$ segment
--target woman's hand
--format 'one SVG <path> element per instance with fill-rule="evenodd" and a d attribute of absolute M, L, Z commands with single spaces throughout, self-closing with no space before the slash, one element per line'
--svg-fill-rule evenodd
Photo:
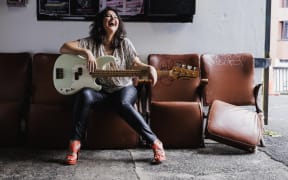
<path fill-rule="evenodd" d="M 83 48 L 79 48 L 79 42 L 77 41 L 68 41 L 70 42 L 66 42 L 61 46 L 60 51 L 62 53 L 66 53 L 70 54 L 79 55 L 85 57 L 87 60 L 87 68 L 89 71 L 90 72 L 95 72 L 96 68 L 97 70 L 97 65 L 95 57 L 94 57 L 92 52 L 90 50 Z"/>
<path fill-rule="evenodd" d="M 148 67 L 149 71 L 149 77 L 151 80 L 152 87 L 153 86 L 155 86 L 157 82 L 158 77 L 157 72 L 155 68 L 153 66 L 149 65 Z"/>
<path fill-rule="evenodd" d="M 90 50 L 86 50 L 87 67 L 87 68 L 89 71 L 90 72 L 95 72 L 97 68 L 96 58 L 94 56 Z"/>
<path fill-rule="evenodd" d="M 143 68 L 141 69 L 146 68 L 144 69 L 148 68 L 149 76 L 149 78 L 151 81 L 152 86 L 155 86 L 157 82 L 158 77 L 157 72 L 155 68 L 155 67 L 152 66 L 144 63 L 137 57 L 135 57 L 134 62 L 134 64 L 133 64 L 135 68 Z"/>

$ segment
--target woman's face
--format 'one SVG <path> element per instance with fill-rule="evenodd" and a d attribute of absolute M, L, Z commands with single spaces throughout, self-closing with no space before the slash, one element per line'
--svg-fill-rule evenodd
<path fill-rule="evenodd" d="M 111 33 L 114 34 L 117 30 L 119 26 L 119 21 L 118 17 L 114 11 L 110 10 L 108 11 L 107 12 L 104 17 L 103 24 L 104 28 L 107 33 Z"/>

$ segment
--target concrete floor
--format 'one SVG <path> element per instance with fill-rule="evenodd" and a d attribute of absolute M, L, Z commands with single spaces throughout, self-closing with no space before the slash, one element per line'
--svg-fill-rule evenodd
<path fill-rule="evenodd" d="M 208 140 L 205 141 L 206 147 L 198 149 L 180 149 L 174 150 L 170 149 L 166 150 L 168 160 L 162 164 L 158 165 L 151 165 L 150 162 L 153 152 L 149 149 L 104 150 L 81 150 L 80 159 L 78 164 L 74 166 L 67 166 L 62 163 L 66 153 L 66 150 L 42 150 L 19 148 L 4 148 L 0 149 L 0 179 L 60 179 L 58 180 L 72 179 L 129 180 L 139 179 L 148 180 L 184 179 L 213 180 L 276 180 L 288 180 L 288 140 L 287 136 L 288 120 L 288 96 L 273 96 L 269 98 L 269 123 L 264 129 L 275 132 L 281 136 L 274 137 L 265 134 L 265 138 L 267 147 L 259 148 L 257 152 L 252 154 L 247 153 L 241 150 Z"/>

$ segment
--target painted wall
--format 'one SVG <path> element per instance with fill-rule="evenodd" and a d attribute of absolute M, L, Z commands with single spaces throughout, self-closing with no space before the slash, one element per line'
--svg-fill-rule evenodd
<path fill-rule="evenodd" d="M 243 52 L 249 52 L 258 57 L 264 57 L 265 21 L 265 1 L 261 0 L 198 0 L 193 23 L 143 23 L 127 22 L 126 27 L 129 37 L 132 41 L 143 60 L 150 53 L 220 53 Z M 0 52 L 17 52 L 21 51 L 36 52 L 57 52 L 62 43 L 69 40 L 73 40 L 82 37 L 87 36 L 90 22 L 48 21 L 37 21 L 36 10 L 36 1 L 30 0 L 26 7 L 7 7 L 6 1 L 0 1 Z"/>

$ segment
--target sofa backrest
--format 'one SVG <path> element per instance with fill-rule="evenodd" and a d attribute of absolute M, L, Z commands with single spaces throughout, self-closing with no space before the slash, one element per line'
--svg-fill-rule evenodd
<path fill-rule="evenodd" d="M 198 99 L 197 89 L 200 83 L 200 77 L 192 78 L 185 78 L 176 80 L 168 76 L 158 76 L 158 81 L 155 87 L 151 88 L 151 100 L 164 101 L 194 101 Z M 199 71 L 200 67 L 200 59 L 198 54 L 150 54 L 148 57 L 148 64 L 149 64 L 155 67 L 157 71 L 169 71 L 173 67 L 179 64 L 187 66 L 188 65 L 194 67 L 196 67 Z"/>
<path fill-rule="evenodd" d="M 32 103 L 41 104 L 57 104 L 59 105 L 64 104 L 62 105 L 72 104 L 73 100 L 73 96 L 65 96 L 58 93 L 55 88 L 53 84 L 53 72 L 54 64 L 56 60 L 59 56 L 60 54 L 38 53 L 36 54 L 35 54 L 33 58 L 32 69 L 32 97 L 31 99 Z"/>
<path fill-rule="evenodd" d="M 239 53 L 235 54 L 216 54 L 218 55 L 210 54 L 205 54 L 201 55 L 202 78 L 208 78 L 208 84 L 204 87 L 203 94 L 204 104 L 207 105 L 211 104 L 215 99 L 221 100 L 230 103 L 237 105 L 251 105 L 255 103 L 253 91 L 254 87 L 254 59 L 252 55 L 247 53 Z"/>
<path fill-rule="evenodd" d="M 0 101 L 18 101 L 22 99 L 27 95 L 30 87 L 31 69 L 31 62 L 32 58 L 30 54 L 25 52 L 23 53 L 0 53 L 0 80 L 1 84 L 0 93 Z"/>

